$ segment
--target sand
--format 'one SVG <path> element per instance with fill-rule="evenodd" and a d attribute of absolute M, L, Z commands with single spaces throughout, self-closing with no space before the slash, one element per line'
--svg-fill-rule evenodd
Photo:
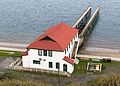
<path fill-rule="evenodd" d="M 0 50 L 7 50 L 20 51 L 26 51 L 26 47 L 30 44 L 24 44 L 20 43 L 22 44 L 18 43 L 10 43 L 0 42 Z"/>
<path fill-rule="evenodd" d="M 90 47 L 86 47 L 86 48 L 80 51 L 79 50 L 79 54 L 83 54 L 97 56 L 101 56 L 114 57 L 120 57 L 120 49 L 110 49 L 104 48 Z"/>

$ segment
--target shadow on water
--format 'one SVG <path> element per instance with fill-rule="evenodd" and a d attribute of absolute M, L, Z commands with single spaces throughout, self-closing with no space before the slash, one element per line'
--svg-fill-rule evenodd
<path fill-rule="evenodd" d="M 85 40 L 83 44 L 83 47 L 86 47 L 87 45 L 88 39 L 92 36 L 90 35 L 94 32 L 93 31 L 97 25 L 100 17 L 99 13 L 96 18 L 92 24 L 92 25 L 89 29 L 89 30 L 86 35 Z"/>

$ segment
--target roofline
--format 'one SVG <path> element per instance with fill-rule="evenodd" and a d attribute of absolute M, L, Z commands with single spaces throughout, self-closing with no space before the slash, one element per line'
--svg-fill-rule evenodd
<path fill-rule="evenodd" d="M 64 52 L 64 50 L 52 50 L 50 51 L 55 51 Z M 32 49 L 41 50 L 37 48 L 28 48 L 28 47 L 25 49 Z M 46 50 L 48 49 L 40 49 L 42 50 Z"/>

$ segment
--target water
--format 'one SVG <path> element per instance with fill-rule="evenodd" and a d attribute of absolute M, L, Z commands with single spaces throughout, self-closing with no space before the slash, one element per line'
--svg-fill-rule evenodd
<path fill-rule="evenodd" d="M 31 42 L 42 33 L 43 33 L 43 31 L 49 27 L 54 25 L 62 21 L 70 25 L 72 25 L 75 21 L 81 14 L 82 12 L 87 6 L 91 1 L 92 0 L 5 0 L 0 0 L 0 42 L 6 42 L 25 43 L 29 43 Z M 120 4 L 119 6 L 120 2 L 119 0 L 93 0 L 92 1 L 93 12 L 98 4 L 99 5 L 103 6 L 100 12 L 100 16 L 99 20 L 96 25 L 87 41 L 86 40 L 85 46 L 96 47 L 116 48 L 120 49 L 120 37 L 119 39 L 120 31 Z"/>

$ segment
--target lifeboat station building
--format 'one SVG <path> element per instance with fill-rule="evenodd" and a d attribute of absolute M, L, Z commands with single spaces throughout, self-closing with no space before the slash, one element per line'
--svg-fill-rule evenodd
<path fill-rule="evenodd" d="M 22 56 L 23 67 L 27 68 L 31 68 L 40 69 L 51 71 L 58 71 L 58 69 L 62 72 L 66 72 L 71 74 L 74 70 L 74 67 L 75 59 L 73 55 L 73 51 L 75 43 L 76 42 L 78 41 L 78 30 L 69 26 L 63 22 L 62 22 L 58 24 L 49 28 L 34 41 L 27 47 L 28 53 L 26 56 Z"/>

